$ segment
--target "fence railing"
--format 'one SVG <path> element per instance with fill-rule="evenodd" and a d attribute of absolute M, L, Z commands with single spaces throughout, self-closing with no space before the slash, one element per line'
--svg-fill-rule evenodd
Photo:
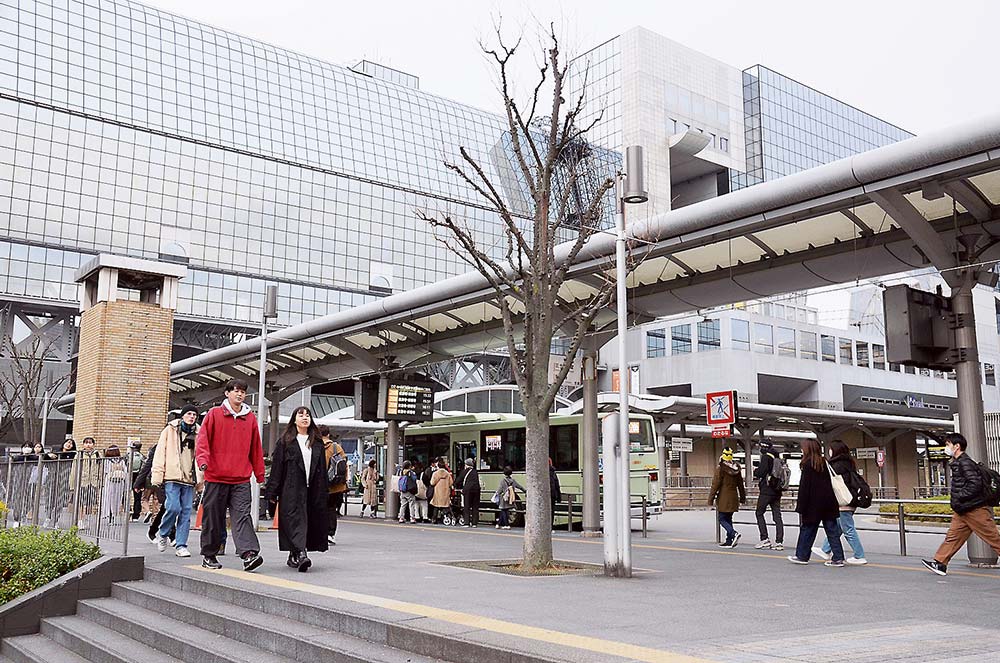
<path fill-rule="evenodd" d="M 128 528 L 132 497 L 130 464 L 128 457 L 106 458 L 79 457 L 51 459 L 43 456 L 28 456 L 26 460 L 16 460 L 10 456 L 0 467 L 0 498 L 8 507 L 1 522 L 3 527 L 33 526 L 46 530 L 68 530 L 76 528 L 79 536 L 90 540 L 109 551 L 121 550 L 122 555 L 127 554 Z"/>
<path fill-rule="evenodd" d="M 914 499 L 924 499 L 949 495 L 949 488 L 944 486 L 922 486 L 913 488 Z"/>
<path fill-rule="evenodd" d="M 712 477 L 696 476 L 689 477 L 669 477 L 663 490 L 661 500 L 662 510 L 682 510 L 696 508 L 708 508 L 707 500 L 711 489 Z M 872 487 L 873 499 L 896 499 L 900 496 L 897 487 Z M 798 488 L 794 486 L 782 493 L 782 503 L 796 498 Z M 757 498 L 759 491 L 757 485 L 750 485 L 747 489 L 748 502 Z"/>

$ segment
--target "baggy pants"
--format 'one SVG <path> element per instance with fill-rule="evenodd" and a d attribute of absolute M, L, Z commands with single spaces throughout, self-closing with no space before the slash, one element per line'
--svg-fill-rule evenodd
<path fill-rule="evenodd" d="M 1000 555 L 1000 533 L 993 519 L 992 510 L 986 507 L 980 507 L 963 514 L 953 513 L 949 529 L 943 542 L 933 558 L 941 564 L 947 565 L 950 560 L 962 547 L 973 533 L 977 534 L 995 551 Z"/>
<path fill-rule="evenodd" d="M 204 492 L 202 502 L 203 512 L 202 529 L 200 538 L 201 554 L 205 556 L 216 555 L 223 544 L 226 525 L 226 509 L 229 509 L 232 521 L 233 537 L 238 557 L 248 552 L 259 552 L 260 546 L 250 514 L 251 494 L 249 483 L 232 484 L 205 482 Z"/>
<path fill-rule="evenodd" d="M 339 513 L 342 507 L 346 493 L 342 492 L 339 493 L 328 493 L 328 532 L 329 536 L 335 536 L 337 531 Z"/>

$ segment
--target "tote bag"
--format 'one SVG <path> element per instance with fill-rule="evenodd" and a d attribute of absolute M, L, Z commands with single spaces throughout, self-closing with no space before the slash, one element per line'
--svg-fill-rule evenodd
<path fill-rule="evenodd" d="M 829 463 L 826 463 L 835 495 L 837 499 L 839 506 L 845 507 L 850 506 L 854 499 L 854 496 L 848 487 L 843 477 L 834 472 Z"/>

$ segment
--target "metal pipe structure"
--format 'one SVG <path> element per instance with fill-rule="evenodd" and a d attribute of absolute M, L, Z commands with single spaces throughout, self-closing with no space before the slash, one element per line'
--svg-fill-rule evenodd
<path fill-rule="evenodd" d="M 605 575 L 612 577 L 620 576 L 621 561 L 618 532 L 619 514 L 618 504 L 619 494 L 617 487 L 619 477 L 616 466 L 615 453 L 615 439 L 618 434 L 618 420 L 620 414 L 615 412 L 604 418 L 602 422 L 602 449 L 604 486 L 603 495 L 604 533 L 603 543 Z"/>
<path fill-rule="evenodd" d="M 262 318 L 260 350 L 260 364 L 258 388 L 258 406 L 257 410 L 258 430 L 262 446 L 264 445 L 264 426 L 266 407 L 265 391 L 267 366 L 266 367 L 267 347 L 268 319 L 277 317 L 276 303 L 277 291 L 277 286 L 270 285 L 266 287 Z M 251 521 L 255 529 L 259 520 L 260 502 L 260 486 L 252 476 L 250 480 L 251 498 Z"/>
<path fill-rule="evenodd" d="M 616 268 L 617 329 L 619 414 L 614 459 L 619 491 L 618 506 L 619 511 L 617 533 L 620 566 L 616 575 L 623 577 L 631 577 L 631 527 L 629 465 L 628 429 L 629 423 L 628 411 L 629 371 L 626 354 L 627 346 L 626 341 L 627 325 L 626 278 L 627 274 L 626 259 L 626 242 L 624 208 L 624 194 L 619 201 L 617 221 Z"/>
<path fill-rule="evenodd" d="M 964 270 L 962 283 L 953 287 L 951 298 L 953 312 L 956 318 L 955 345 L 962 357 L 956 366 L 956 382 L 958 398 L 958 414 L 961 430 L 968 442 L 968 452 L 974 460 L 983 461 L 987 459 L 987 451 L 979 357 L 974 313 L 973 290 L 976 284 L 975 273 L 970 267 Z M 992 566 L 997 564 L 998 556 L 979 536 L 973 535 L 966 546 L 971 564 Z"/>
<path fill-rule="evenodd" d="M 398 421 L 387 421 L 386 439 L 386 465 L 384 473 L 385 479 L 385 516 L 387 520 L 394 520 L 398 518 L 400 505 L 400 494 L 391 491 L 391 477 L 395 472 L 396 467 L 399 463 L 400 443 L 400 425 Z"/>
<path fill-rule="evenodd" d="M 582 487 L 583 493 L 582 516 L 583 525 L 582 537 L 595 537 L 600 535 L 601 506 L 600 497 L 599 441 L 598 390 L 596 370 L 597 358 L 597 349 L 586 348 L 583 357 L 583 420 L 582 425 L 583 447 L 583 468 Z"/>

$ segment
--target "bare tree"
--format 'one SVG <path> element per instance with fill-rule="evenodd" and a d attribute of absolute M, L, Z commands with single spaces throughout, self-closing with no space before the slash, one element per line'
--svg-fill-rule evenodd
<path fill-rule="evenodd" d="M 548 472 L 550 409 L 597 314 L 608 307 L 614 295 L 614 282 L 600 279 L 592 295 L 581 299 L 561 298 L 559 293 L 568 277 L 568 270 L 588 240 L 598 231 L 611 206 L 617 165 L 608 164 L 607 153 L 587 143 L 586 136 L 600 118 L 584 123 L 584 92 L 569 101 L 565 100 L 567 68 L 554 30 L 551 26 L 543 47 L 538 80 L 525 104 L 518 103 L 513 92 L 512 65 L 521 41 L 509 47 L 497 29 L 497 48 L 482 47 L 496 67 L 505 110 L 508 165 L 525 194 L 527 205 L 515 205 L 504 181 L 498 181 L 463 145 L 460 149 L 461 161 L 444 165 L 480 195 L 499 216 L 504 231 L 502 246 L 485 246 L 466 222 L 445 213 L 417 212 L 418 216 L 431 224 L 441 242 L 485 277 L 495 294 L 494 304 L 500 309 L 513 376 L 518 385 L 526 419 L 526 517 L 522 564 L 528 571 L 543 568 L 552 564 L 551 508 Z M 550 382 L 549 363 L 554 331 L 569 339 L 566 357 Z M 551 95 L 551 106 L 546 110 L 541 109 Z"/>
<path fill-rule="evenodd" d="M 69 377 L 69 373 L 58 375 L 53 372 L 51 362 L 58 360 L 58 355 L 54 348 L 55 341 L 46 341 L 40 336 L 34 336 L 30 342 L 19 345 L 10 338 L 6 339 L 5 358 L 8 364 L 0 373 L 0 406 L 5 412 L 0 428 L 0 436 L 9 431 L 18 419 L 21 423 L 23 440 L 32 444 L 40 439 L 42 418 L 48 414 L 44 410 L 44 392 L 49 392 L 51 410 Z"/>

